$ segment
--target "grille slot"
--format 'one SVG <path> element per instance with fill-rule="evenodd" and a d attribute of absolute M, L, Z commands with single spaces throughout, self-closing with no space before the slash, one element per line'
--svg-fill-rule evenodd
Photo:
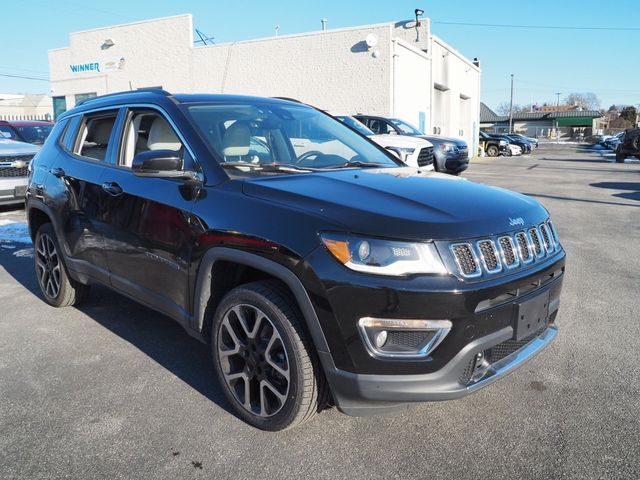
<path fill-rule="evenodd" d="M 519 265 L 519 260 L 516 254 L 513 242 L 511 238 L 512 237 L 504 236 L 499 238 L 499 242 L 501 249 L 504 263 L 507 267 L 512 268 Z"/>
<path fill-rule="evenodd" d="M 558 241 L 553 223 L 549 219 L 547 222 L 548 230 L 554 245 L 557 250 L 559 246 L 559 241 Z"/>
<path fill-rule="evenodd" d="M 523 262 L 527 263 L 533 259 L 529 246 L 525 232 L 518 232 L 515 236 L 520 256 Z"/>
<path fill-rule="evenodd" d="M 540 232 L 543 240 L 546 251 L 550 252 L 553 250 L 553 246 L 551 242 L 547 228 L 547 225 L 543 223 L 539 227 Z"/>
<path fill-rule="evenodd" d="M 534 249 L 536 256 L 541 256 L 543 255 L 542 246 L 538 232 L 537 228 L 533 227 L 529 229 L 529 233 Z"/>
<path fill-rule="evenodd" d="M 421 149 L 418 156 L 417 161 L 419 167 L 423 167 L 432 164 L 434 156 L 433 151 L 433 147 L 426 147 Z"/>
<path fill-rule="evenodd" d="M 406 347 L 409 351 L 418 350 L 426 344 L 436 333 L 436 331 L 402 331 L 388 330 L 388 340 L 383 349 L 390 345 L 397 347 Z"/>
<path fill-rule="evenodd" d="M 470 244 L 466 243 L 461 244 L 455 244 L 450 247 L 461 273 L 465 276 L 470 277 L 479 276 L 481 273 L 477 260 Z"/>
<path fill-rule="evenodd" d="M 28 164 L 32 159 L 34 155 L 15 155 L 11 156 L 0 156 L 0 178 L 17 177 L 28 177 Z M 27 164 L 23 166 L 17 166 L 11 165 L 15 162 L 24 162 Z"/>
<path fill-rule="evenodd" d="M 28 177 L 28 167 L 6 167 L 0 166 L 0 178 L 17 177 Z"/>
<path fill-rule="evenodd" d="M 497 254 L 494 244 L 491 240 L 483 240 L 476 243 L 481 255 L 485 267 L 489 273 L 494 273 L 501 270 L 501 265 L 499 260 Z"/>

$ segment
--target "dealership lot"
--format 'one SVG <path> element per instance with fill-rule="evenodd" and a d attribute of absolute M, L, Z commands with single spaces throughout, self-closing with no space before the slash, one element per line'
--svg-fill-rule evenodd
<path fill-rule="evenodd" d="M 47 306 L 38 296 L 29 244 L 22 243 L 24 212 L 3 209 L 0 218 L 0 437 L 0 478 L 401 478 L 638 478 L 640 474 L 640 374 L 636 364 L 640 335 L 638 286 L 640 261 L 640 163 L 614 164 L 613 156 L 569 146 L 542 145 L 532 156 L 473 160 L 464 177 L 533 195 L 550 210 L 569 258 L 559 318 L 560 335 L 550 348 L 508 378 L 459 401 L 418 405 L 400 416 L 352 419 L 330 409 L 298 429 L 277 434 L 255 431 L 233 415 L 214 379 L 207 348 L 188 336 L 176 323 L 103 288 L 95 288 L 89 301 L 78 309 L 57 310 Z"/>

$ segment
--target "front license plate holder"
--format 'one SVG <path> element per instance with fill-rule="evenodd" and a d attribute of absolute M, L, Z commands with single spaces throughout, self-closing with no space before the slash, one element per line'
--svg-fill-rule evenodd
<path fill-rule="evenodd" d="M 22 185 L 24 186 L 18 186 L 14 188 L 14 197 L 18 198 L 22 198 L 25 197 L 26 193 L 26 186 Z"/>
<path fill-rule="evenodd" d="M 550 291 L 546 292 L 531 299 L 525 301 L 517 305 L 516 311 L 517 315 L 513 326 L 514 330 L 514 338 L 518 341 L 523 339 L 546 326 L 548 322 L 548 318 Z"/>

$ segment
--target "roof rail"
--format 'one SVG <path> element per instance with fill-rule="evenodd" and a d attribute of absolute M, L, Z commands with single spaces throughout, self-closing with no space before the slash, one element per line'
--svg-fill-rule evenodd
<path fill-rule="evenodd" d="M 171 93 L 161 88 L 157 87 L 151 87 L 147 88 L 139 88 L 135 90 L 115 92 L 86 99 L 76 104 L 76 106 L 84 105 L 85 104 L 108 97 L 139 93 L 155 93 L 160 94 L 166 96 L 171 96 Z"/>

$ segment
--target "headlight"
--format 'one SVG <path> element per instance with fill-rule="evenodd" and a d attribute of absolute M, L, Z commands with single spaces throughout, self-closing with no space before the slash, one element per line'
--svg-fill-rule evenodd
<path fill-rule="evenodd" d="M 507 141 L 503 140 L 500 140 L 499 143 L 502 147 L 502 145 L 507 145 Z"/>
<path fill-rule="evenodd" d="M 426 242 L 407 242 L 368 238 L 336 233 L 323 233 L 320 238 L 333 257 L 348 268 L 355 271 L 380 275 L 403 276 L 414 274 L 443 274 L 447 272 L 434 244 Z"/>
<path fill-rule="evenodd" d="M 454 146 L 456 145 L 448 144 L 440 144 L 439 149 L 440 147 L 440 150 L 446 153 L 454 152 L 454 151 L 458 149 Z"/>

